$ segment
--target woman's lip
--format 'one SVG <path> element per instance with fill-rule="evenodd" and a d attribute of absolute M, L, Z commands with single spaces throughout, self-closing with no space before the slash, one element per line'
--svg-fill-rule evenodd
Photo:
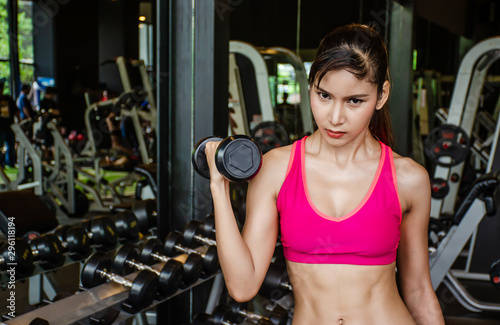
<path fill-rule="evenodd" d="M 327 132 L 328 136 L 334 138 L 338 138 L 342 137 L 345 133 L 346 132 L 335 131 L 327 130 Z"/>

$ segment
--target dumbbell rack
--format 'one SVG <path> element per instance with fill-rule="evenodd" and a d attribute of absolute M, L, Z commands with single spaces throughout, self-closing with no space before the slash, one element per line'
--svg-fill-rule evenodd
<path fill-rule="evenodd" d="M 116 307 L 118 310 L 121 303 L 127 301 L 129 290 L 120 284 L 109 282 L 84 291 L 51 304 L 21 315 L 0 324 L 5 325 L 26 325 L 32 320 L 37 317 L 47 320 L 52 325 L 62 325 L 69 324 L 86 319 L 90 316 L 110 308 Z M 190 289 L 212 279 L 221 272 L 219 271 L 213 275 L 204 279 L 200 279 L 191 286 L 183 289 L 179 289 L 176 293 L 160 301 L 155 300 L 148 308 L 149 309 Z M 120 322 L 134 317 L 134 315 L 120 309 L 120 313 L 115 322 Z M 135 272 L 123 277 L 129 280 L 133 280 L 138 272 Z M 163 262 L 152 266 L 160 270 L 163 264 Z"/>

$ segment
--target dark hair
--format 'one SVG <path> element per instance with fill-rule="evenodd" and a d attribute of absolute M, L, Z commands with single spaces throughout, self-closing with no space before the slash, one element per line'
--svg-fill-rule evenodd
<path fill-rule="evenodd" d="M 30 85 L 26 84 L 22 84 L 21 88 L 21 92 L 22 91 L 30 90 L 31 89 Z"/>
<path fill-rule="evenodd" d="M 373 28 L 365 25 L 355 24 L 351 24 L 346 26 L 340 27 L 329 33 L 321 42 L 318 48 L 315 59 L 311 67 L 309 77 L 309 87 L 315 86 L 319 87 L 320 82 L 329 71 L 343 69 L 351 73 L 360 80 L 366 78 L 370 82 L 376 85 L 378 95 L 381 95 L 383 86 L 385 81 L 390 79 L 388 67 L 388 56 L 386 44 L 384 38 Z M 376 110 L 370 122 L 369 129 L 373 136 L 387 145 L 392 147 L 394 142 L 391 130 L 390 118 L 387 103 L 380 110 Z"/>
<path fill-rule="evenodd" d="M 48 94 L 54 94 L 54 96 L 57 92 L 56 88 L 55 88 L 51 86 L 47 86 L 45 90 L 45 94 L 47 95 Z"/>

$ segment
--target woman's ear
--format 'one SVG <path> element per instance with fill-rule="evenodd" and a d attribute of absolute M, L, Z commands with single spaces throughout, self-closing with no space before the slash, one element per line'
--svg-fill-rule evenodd
<path fill-rule="evenodd" d="M 385 104 L 388 99 L 390 91 L 390 84 L 388 80 L 386 80 L 383 85 L 381 94 L 380 95 L 376 105 L 376 110 L 380 110 Z"/>

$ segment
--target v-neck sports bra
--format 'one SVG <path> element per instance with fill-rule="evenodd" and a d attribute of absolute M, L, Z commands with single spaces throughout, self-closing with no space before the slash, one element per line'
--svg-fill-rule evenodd
<path fill-rule="evenodd" d="M 400 225 L 402 216 L 393 157 L 391 148 L 380 142 L 381 148 L 381 156 L 376 173 L 368 192 L 360 204 L 351 212 L 344 216 L 337 218 L 326 215 L 317 209 L 310 198 L 306 182 L 305 163 L 305 143 L 306 137 L 293 144 L 286 177 L 277 198 L 277 206 L 280 217 L 281 238 L 285 259 L 294 262 L 313 264 L 386 265 L 395 261 L 400 238 Z"/>

